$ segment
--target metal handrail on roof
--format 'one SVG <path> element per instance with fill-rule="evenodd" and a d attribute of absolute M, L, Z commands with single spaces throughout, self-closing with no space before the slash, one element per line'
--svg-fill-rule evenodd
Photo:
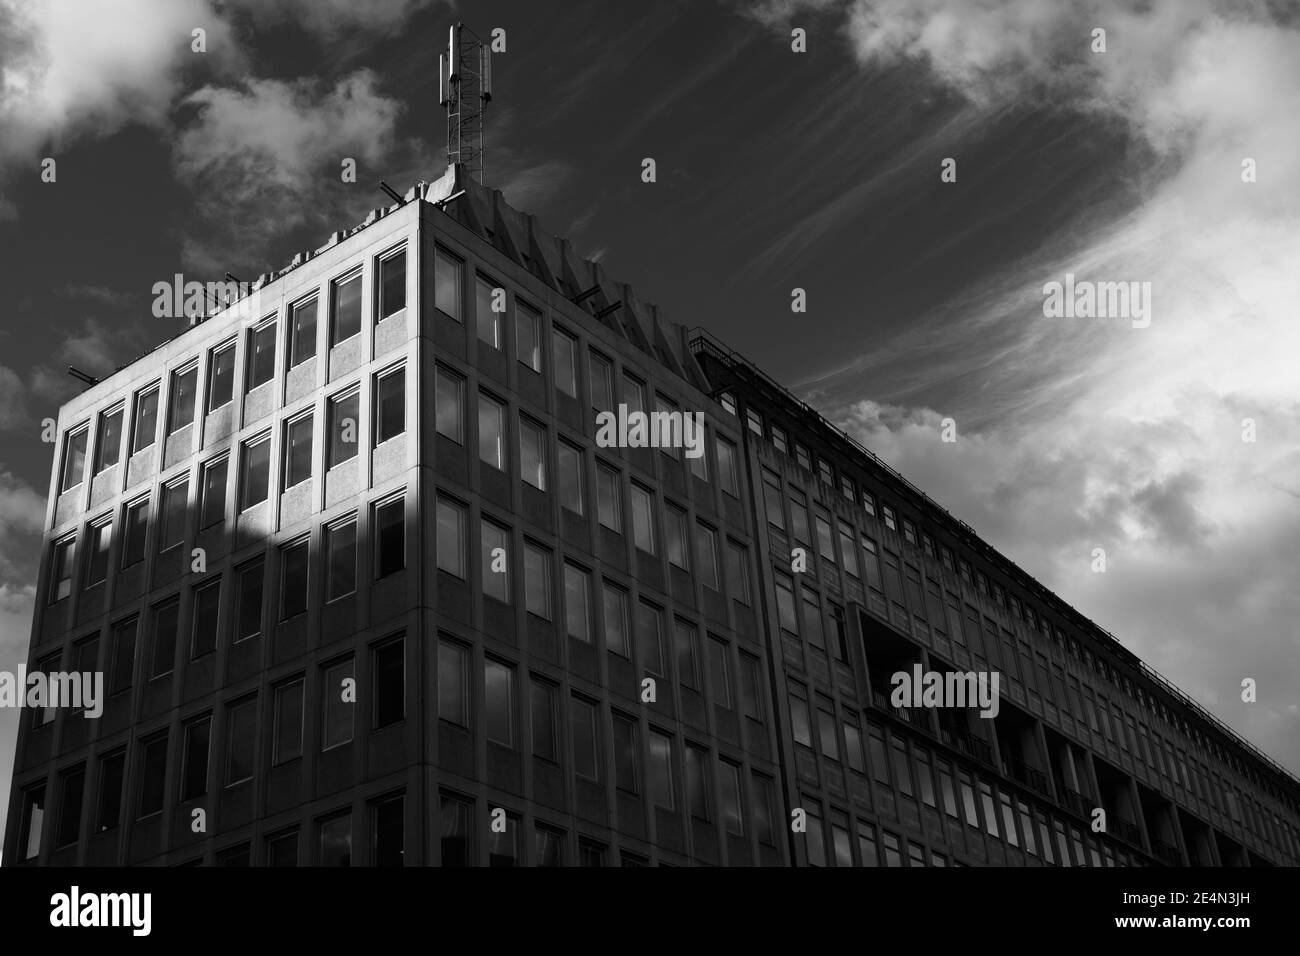
<path fill-rule="evenodd" d="M 986 542 L 966 523 L 952 514 L 841 428 L 828 421 L 816 408 L 799 398 L 753 363 L 729 347 L 706 329 L 698 326 L 689 330 L 688 347 L 693 354 L 708 353 L 729 368 L 740 367 L 758 379 L 767 387 L 814 419 L 822 426 L 865 456 L 888 476 L 962 529 L 977 548 L 1009 567 L 1035 590 L 1083 621 L 1100 636 L 1110 641 L 1122 656 L 1136 663 L 1141 671 L 1206 722 L 1295 786 L 1300 787 L 1300 779 L 1224 724 L 1151 666 L 1126 647 L 1109 631 L 1087 618 Z"/>

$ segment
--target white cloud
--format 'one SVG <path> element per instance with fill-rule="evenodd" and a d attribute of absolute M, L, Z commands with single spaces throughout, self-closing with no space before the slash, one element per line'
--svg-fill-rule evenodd
<path fill-rule="evenodd" d="M 1300 682 L 1300 602 L 1292 582 L 1300 550 L 1300 322 L 1300 205 L 1294 189 L 1300 169 L 1300 31 L 1270 22 L 1266 3 L 1163 0 L 1139 5 L 1101 0 L 1065 5 L 1023 0 L 852 0 L 844 25 L 860 59 L 878 65 L 925 63 L 934 79 L 967 97 L 975 116 L 1014 101 L 1076 115 L 1080 122 L 1121 121 L 1136 143 L 1128 173 L 1140 184 L 1137 206 L 1095 232 L 1069 234 L 965 294 L 881 354 L 864 356 L 814 383 L 847 403 L 840 414 L 865 442 L 1018 562 L 1292 767 L 1300 767 L 1300 722 L 1293 705 Z M 1152 282 L 1152 327 L 1084 319 L 1044 319 L 1041 285 L 1069 271 L 1083 278 Z M 900 412 L 849 399 L 868 372 L 900 357 L 914 366 L 923 386 L 973 370 L 997 378 L 997 389 L 971 389 L 953 408 Z M 963 435 L 955 446 L 939 444 L 934 418 L 953 415 Z M 1240 703 L 1239 679 L 1262 674 L 1259 704 Z M 774 20 L 796 15 L 809 4 L 767 3 L 761 13 Z M 1112 570 L 1101 576 L 1087 570 L 1094 546 L 1107 547 Z M 1087 52 L 1092 26 L 1108 28 L 1106 54 Z M 1241 182 L 1241 160 L 1258 162 L 1259 182 Z M 1242 442 L 1242 419 L 1257 420 L 1258 442 Z"/>
<path fill-rule="evenodd" d="M 245 9 L 258 25 L 272 25 L 289 22 L 315 33 L 327 36 L 334 36 L 343 32 L 358 29 L 382 35 L 396 33 L 416 11 L 437 5 L 441 0 L 338 0 L 227 0 L 228 5 Z"/>

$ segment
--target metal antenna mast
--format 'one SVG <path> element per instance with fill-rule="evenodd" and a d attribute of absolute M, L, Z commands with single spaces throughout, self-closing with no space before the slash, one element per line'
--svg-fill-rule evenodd
<path fill-rule="evenodd" d="M 484 180 L 484 158 L 483 147 L 485 111 L 491 95 L 490 49 L 462 22 L 450 27 L 448 50 L 439 57 L 439 88 L 440 104 L 447 110 L 447 158 L 449 163 L 462 164 L 469 175 L 481 184 Z"/>

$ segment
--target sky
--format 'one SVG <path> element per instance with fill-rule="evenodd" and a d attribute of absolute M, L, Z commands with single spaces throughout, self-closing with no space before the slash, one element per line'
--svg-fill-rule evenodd
<path fill-rule="evenodd" d="M 1106 629 L 1251 742 L 1295 772 L 1300 770 L 1300 116 L 1300 4 L 1259 0 L 666 0 L 650 5 L 607 0 L 373 0 L 115 0 L 112 17 L 94 0 L 0 0 L 0 272 L 6 291 L 0 327 L 0 671 L 25 661 L 53 446 L 41 442 L 42 421 L 79 390 L 66 365 L 103 375 L 178 331 L 150 313 L 154 282 L 268 273 L 384 202 L 379 178 L 401 190 L 445 168 L 445 117 L 437 104 L 436 59 L 454 19 L 483 35 L 505 30 L 488 118 L 486 181 L 677 322 L 708 328 L 846 429 L 1028 572 Z M 1150 282 L 1150 320 L 1045 316 L 1043 286 L 1069 274 L 1094 282 Z M 18 711 L 0 709 L 0 815 L 6 804 Z M 791 314 L 794 288 L 806 290 L 807 314 Z M 1258 700 L 1241 701 L 1242 679 L 1258 681 Z M 644 158 L 656 159 L 657 182 L 641 181 Z M 357 161 L 356 183 L 342 182 L 343 160 Z M 1107 572 L 1092 571 L 1094 548 L 1106 550 Z M 957 441 L 941 441 L 943 420 L 955 422 Z"/>

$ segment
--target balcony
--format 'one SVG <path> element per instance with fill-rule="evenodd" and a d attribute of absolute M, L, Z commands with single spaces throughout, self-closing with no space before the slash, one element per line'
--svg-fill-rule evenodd
<path fill-rule="evenodd" d="M 1110 823 L 1115 836 L 1134 846 L 1142 847 L 1140 828 L 1136 824 L 1122 819 L 1117 818 Z"/>
<path fill-rule="evenodd" d="M 872 694 L 872 703 L 878 709 L 892 715 L 901 720 L 910 724 L 918 724 L 916 717 L 909 708 L 892 706 L 887 693 L 873 689 Z"/>
<path fill-rule="evenodd" d="M 1089 816 L 1089 811 L 1088 802 L 1084 795 L 1067 787 L 1062 789 L 1062 802 L 1066 808 L 1078 815 L 1086 817 Z"/>
<path fill-rule="evenodd" d="M 986 764 L 993 764 L 992 749 L 987 742 L 969 733 L 945 728 L 941 733 L 941 738 L 944 743 Z"/>
<path fill-rule="evenodd" d="M 1154 855 L 1162 862 L 1171 866 L 1182 866 L 1182 861 L 1176 846 L 1170 844 L 1156 838 L 1152 843 Z"/>
<path fill-rule="evenodd" d="M 1026 764 L 1023 760 L 1016 758 L 1010 758 L 1006 761 L 1008 775 L 1036 791 L 1045 795 L 1049 793 L 1047 778 L 1043 772 Z"/>

